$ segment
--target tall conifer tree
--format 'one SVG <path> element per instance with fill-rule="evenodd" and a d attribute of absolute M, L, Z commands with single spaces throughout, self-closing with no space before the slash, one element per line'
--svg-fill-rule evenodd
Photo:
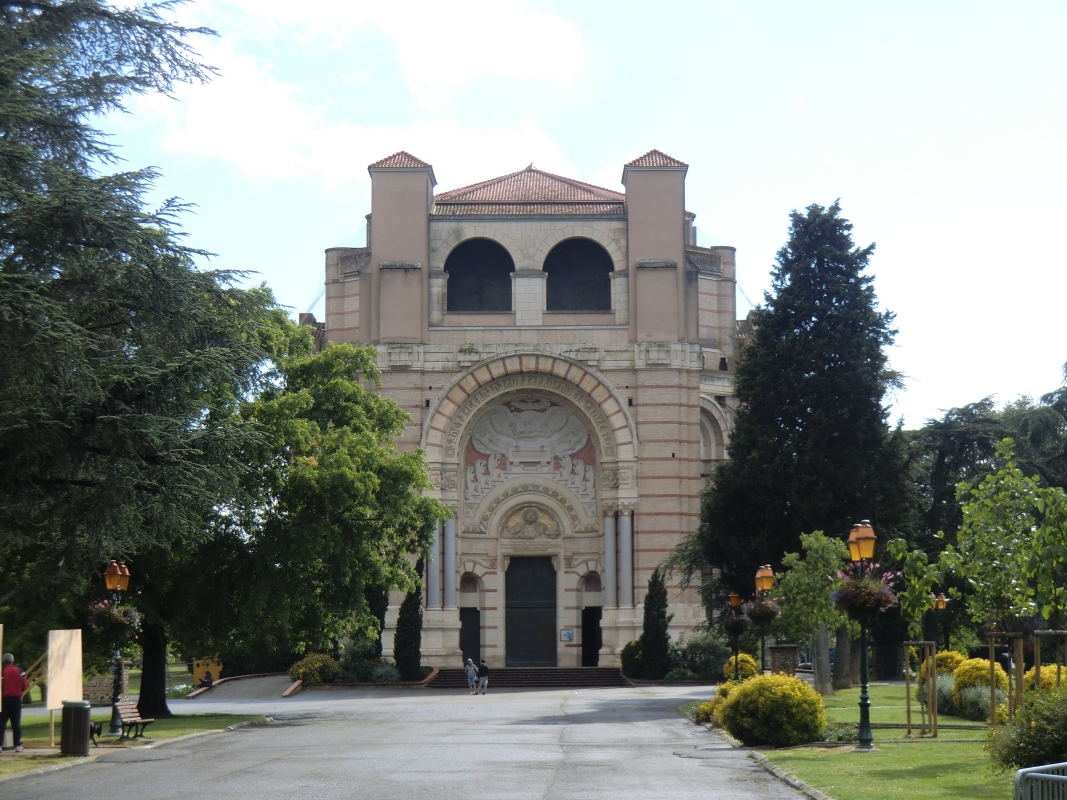
<path fill-rule="evenodd" d="M 701 566 L 719 567 L 728 586 L 751 591 L 752 577 L 761 563 L 778 564 L 785 552 L 798 550 L 800 534 L 820 530 L 843 537 L 859 519 L 871 519 L 884 542 L 908 528 L 909 498 L 903 436 L 887 426 L 886 392 L 897 382 L 884 350 L 894 341 L 893 313 L 878 310 L 872 277 L 863 275 L 874 247 L 855 248 L 848 223 L 836 202 L 827 209 L 815 204 L 791 215 L 790 241 L 778 252 L 770 292 L 755 316 L 755 332 L 740 354 L 737 370 L 738 413 L 729 448 L 730 459 L 717 469 L 703 499 L 699 547 L 686 550 L 704 561 Z"/>
<path fill-rule="evenodd" d="M 642 656 L 641 660 L 643 677 L 648 680 L 658 680 L 663 678 L 670 669 L 670 649 L 669 626 L 671 615 L 668 614 L 668 599 L 663 572 L 657 568 L 653 572 L 648 581 L 648 589 L 644 603 L 643 632 L 640 640 Z"/>

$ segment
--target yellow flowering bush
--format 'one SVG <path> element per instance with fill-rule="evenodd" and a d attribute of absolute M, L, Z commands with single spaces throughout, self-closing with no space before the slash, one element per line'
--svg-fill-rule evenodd
<path fill-rule="evenodd" d="M 340 665 L 336 660 L 325 654 L 309 654 L 291 666 L 289 672 L 290 680 L 302 680 L 307 683 L 327 683 L 332 681 L 339 673 L 341 669 Z"/>
<path fill-rule="evenodd" d="M 974 686 L 980 686 L 989 688 L 989 660 L 980 658 L 964 660 L 954 671 L 953 701 L 957 708 L 962 708 L 961 694 L 964 689 Z M 995 664 L 994 674 L 997 688 L 1007 692 L 1008 688 L 1008 679 L 1007 675 L 999 664 Z"/>
<path fill-rule="evenodd" d="M 1051 664 L 1042 665 L 1041 676 L 1041 687 L 1044 689 L 1055 689 L 1057 684 L 1057 669 L 1060 673 L 1059 681 L 1061 685 L 1067 685 L 1067 668 L 1061 665 Z M 1031 668 L 1024 673 L 1023 682 L 1025 692 L 1034 689 L 1035 677 L 1035 668 Z"/>
<path fill-rule="evenodd" d="M 702 724 L 710 722 L 714 713 L 715 703 L 715 699 L 703 702 L 697 706 L 693 713 L 693 719 L 695 723 Z"/>
<path fill-rule="evenodd" d="M 935 661 L 937 674 L 954 673 L 958 666 L 967 660 L 967 656 L 957 651 L 941 651 L 936 654 Z M 925 685 L 927 670 L 927 665 L 924 660 L 919 667 L 919 676 L 915 691 L 917 700 L 925 703 Z M 917 651 L 912 647 L 912 652 L 916 660 L 918 659 Z"/>
<path fill-rule="evenodd" d="M 757 673 L 757 666 L 753 657 L 745 653 L 740 653 L 737 660 L 742 681 L 755 676 Z M 733 680 L 735 668 L 734 663 L 734 655 L 727 660 L 723 670 L 725 678 L 729 681 Z"/>
<path fill-rule="evenodd" d="M 823 735 L 826 725 L 825 712 L 822 698 L 803 680 L 784 674 L 754 676 L 729 691 L 726 698 L 716 707 L 715 712 L 726 731 L 747 745 L 768 744 L 781 747 L 792 746 L 818 740 Z"/>

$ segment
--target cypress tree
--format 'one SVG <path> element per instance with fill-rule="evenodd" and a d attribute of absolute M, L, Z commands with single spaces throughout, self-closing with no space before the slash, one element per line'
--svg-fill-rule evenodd
<path fill-rule="evenodd" d="M 423 559 L 419 557 L 416 567 L 416 572 L 419 577 L 419 583 L 413 591 L 408 592 L 399 609 L 394 644 L 394 660 L 403 680 L 416 680 L 422 677 L 421 670 L 421 634 L 423 618 L 422 613 L 422 599 L 421 582 L 423 571 Z"/>
<path fill-rule="evenodd" d="M 667 612 L 668 604 L 667 592 L 663 572 L 657 567 L 649 578 L 647 592 L 644 604 L 643 630 L 640 642 L 642 655 L 642 677 L 647 680 L 660 680 L 670 671 L 670 641 L 668 628 L 671 617 Z"/>
<path fill-rule="evenodd" d="M 894 342 L 893 313 L 878 309 L 872 277 L 863 274 L 875 246 L 854 247 L 850 225 L 836 202 L 827 209 L 815 204 L 791 215 L 790 239 L 777 255 L 771 291 L 755 315 L 755 332 L 739 355 L 736 378 L 739 407 L 729 449 L 731 458 L 717 469 L 703 499 L 698 545 L 687 550 L 704 562 L 686 567 L 720 567 L 725 585 L 750 593 L 755 570 L 763 563 L 779 564 L 784 553 L 799 550 L 799 534 L 821 530 L 832 536 L 847 536 L 853 522 L 870 518 L 882 542 L 907 533 L 911 509 L 903 433 L 889 429 L 884 401 L 887 391 L 900 383 L 889 367 L 885 349 Z"/>

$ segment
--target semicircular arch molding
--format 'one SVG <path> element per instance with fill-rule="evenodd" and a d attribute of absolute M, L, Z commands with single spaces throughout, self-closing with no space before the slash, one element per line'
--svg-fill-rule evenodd
<path fill-rule="evenodd" d="M 613 262 L 614 271 L 625 271 L 627 267 L 626 255 L 615 240 L 603 232 L 587 226 L 576 225 L 548 231 L 536 244 L 534 250 L 535 254 L 533 259 L 535 268 L 542 269 L 546 258 L 553 248 L 560 243 L 568 239 L 581 238 L 591 240 L 602 246 Z"/>
<path fill-rule="evenodd" d="M 729 449 L 731 426 L 731 421 L 722 408 L 713 398 L 702 394 L 700 397 L 700 404 L 701 410 L 712 418 L 718 427 L 722 437 L 724 449 Z"/>
<path fill-rule="evenodd" d="M 464 437 L 471 423 L 486 405 L 504 396 L 518 392 L 534 392 L 563 398 L 587 419 L 597 440 L 599 454 L 605 467 L 613 463 L 632 463 L 636 461 L 638 439 L 636 426 L 617 392 L 605 378 L 590 368 L 568 358 L 535 353 L 519 354 L 489 358 L 455 377 L 434 402 L 424 424 L 420 443 L 430 465 L 456 464 Z"/>
<path fill-rule="evenodd" d="M 447 237 L 431 254 L 431 270 L 443 270 L 448 257 L 454 249 L 464 242 L 474 239 L 487 239 L 501 245 L 508 252 L 511 257 L 516 269 L 520 268 L 521 263 L 525 260 L 517 243 L 503 230 L 489 226 L 477 225 L 464 225 Z"/>

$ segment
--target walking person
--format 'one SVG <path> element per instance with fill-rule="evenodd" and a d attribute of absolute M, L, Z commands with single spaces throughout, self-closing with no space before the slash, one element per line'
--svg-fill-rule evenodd
<path fill-rule="evenodd" d="M 0 676 L 0 742 L 2 742 L 9 718 L 11 722 L 15 752 L 23 752 L 23 747 L 21 741 L 21 725 L 22 697 L 28 689 L 28 682 L 22 669 L 14 664 L 15 660 L 13 654 L 7 653 L 2 657 L 3 667 Z"/>
<path fill-rule="evenodd" d="M 483 658 L 477 671 L 478 679 L 478 686 L 481 690 L 482 695 L 486 694 L 489 675 L 489 669 L 484 658 Z"/>
<path fill-rule="evenodd" d="M 471 696 L 477 694 L 477 687 L 479 670 L 471 658 L 468 658 L 465 668 L 465 672 Z"/>

